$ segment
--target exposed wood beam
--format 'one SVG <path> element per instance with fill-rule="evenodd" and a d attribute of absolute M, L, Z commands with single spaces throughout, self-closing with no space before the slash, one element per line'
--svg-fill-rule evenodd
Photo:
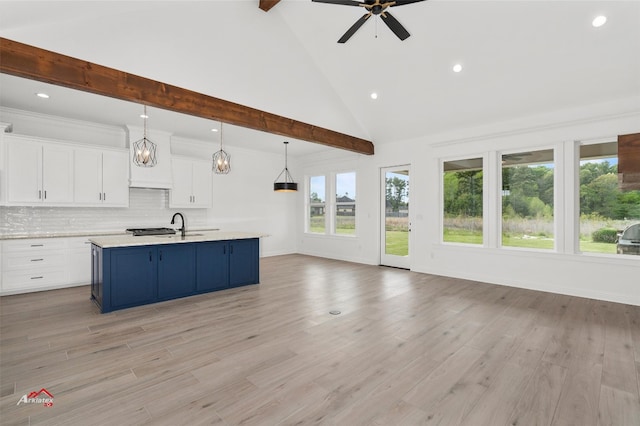
<path fill-rule="evenodd" d="M 374 154 L 373 142 L 274 114 L 146 78 L 3 38 L 0 38 L 0 72 L 26 78 L 155 107 L 253 129 L 368 155 Z"/>
<path fill-rule="evenodd" d="M 267 12 L 278 3 L 279 3 L 280 0 L 260 0 L 259 3 L 259 8 L 266 12 Z"/>

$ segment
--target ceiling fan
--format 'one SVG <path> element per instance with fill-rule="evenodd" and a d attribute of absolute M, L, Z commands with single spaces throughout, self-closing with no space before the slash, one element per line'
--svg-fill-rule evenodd
<path fill-rule="evenodd" d="M 367 10 L 367 13 L 354 23 L 338 41 L 338 43 L 344 43 L 349 40 L 358 29 L 373 15 L 380 15 L 381 19 L 398 38 L 404 40 L 410 36 L 409 32 L 387 11 L 389 7 L 400 6 L 427 0 L 397 0 L 393 1 L 379 0 L 365 0 L 361 1 L 349 0 L 311 0 L 314 2 L 363 7 Z"/>

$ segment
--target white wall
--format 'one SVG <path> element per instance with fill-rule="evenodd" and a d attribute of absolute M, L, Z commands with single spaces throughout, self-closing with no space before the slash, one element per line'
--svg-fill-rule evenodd
<path fill-rule="evenodd" d="M 299 194 L 284 194 L 274 193 L 272 183 L 284 165 L 284 156 L 233 147 L 232 141 L 227 141 L 225 148 L 231 155 L 232 171 L 227 175 L 213 175 L 213 207 L 208 209 L 180 209 L 185 216 L 188 229 L 214 228 L 260 232 L 271 235 L 261 240 L 261 257 L 296 252 L 295 234 L 297 221 L 295 205 Z M 85 232 L 122 231 L 129 227 L 158 227 L 170 226 L 170 219 L 177 210 L 168 208 L 168 191 L 159 189 L 130 188 L 130 208 L 20 207 L 0 206 L 0 235 L 44 235 L 65 232 Z M 0 108 L 0 122 L 13 123 L 13 133 L 52 138 L 84 144 L 127 147 L 124 128 L 118 128 Z M 210 142 L 173 138 L 171 142 L 171 152 L 175 154 L 210 159 L 215 148 Z M 289 163 L 294 168 L 296 159 L 290 158 Z"/>
<path fill-rule="evenodd" d="M 309 254 L 372 264 L 380 263 L 380 167 L 411 164 L 411 212 L 412 232 L 410 236 L 411 270 L 421 272 L 505 285 L 640 305 L 640 257 L 579 254 L 574 248 L 578 233 L 575 223 L 578 213 L 575 192 L 565 189 L 574 187 L 577 170 L 576 141 L 609 138 L 614 141 L 617 134 L 640 132 L 640 99 L 632 98 L 606 104 L 583 107 L 502 123 L 390 144 L 377 144 L 375 156 L 353 158 L 351 154 L 337 156 L 332 159 L 300 158 L 299 167 L 306 176 L 331 172 L 346 164 L 352 165 L 358 174 L 357 211 L 357 236 L 353 238 L 304 234 L 304 227 L 300 226 L 298 236 L 299 252 Z M 498 194 L 499 150 L 547 148 L 551 146 L 556 149 L 556 252 L 498 248 L 500 221 Z M 490 235 L 484 248 L 441 243 L 441 159 L 485 156 L 491 170 L 487 175 L 489 194 L 494 202 L 489 206 L 485 232 Z M 300 200 L 298 209 L 304 216 L 304 200 Z"/>

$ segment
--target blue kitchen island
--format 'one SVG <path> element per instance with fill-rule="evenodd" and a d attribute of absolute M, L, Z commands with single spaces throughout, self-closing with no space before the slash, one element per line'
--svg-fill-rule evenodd
<path fill-rule="evenodd" d="M 263 234 L 237 232 L 203 231 L 186 235 L 118 236 L 108 236 L 92 239 L 92 265 L 91 298 L 99 307 L 102 313 L 230 288 L 259 283 L 259 239 Z"/>

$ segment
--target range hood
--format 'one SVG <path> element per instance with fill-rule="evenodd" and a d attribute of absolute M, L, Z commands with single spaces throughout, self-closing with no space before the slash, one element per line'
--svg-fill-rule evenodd
<path fill-rule="evenodd" d="M 129 160 L 129 187 L 143 188 L 172 189 L 173 186 L 171 164 L 170 144 L 171 140 L 171 133 L 151 129 L 147 128 L 147 138 L 157 145 L 156 155 L 157 163 L 154 167 L 139 167 L 133 161 L 134 152 L 133 149 L 133 144 L 137 141 L 143 138 L 144 132 L 143 127 L 130 125 L 126 125 L 127 139 L 130 151 Z"/>

